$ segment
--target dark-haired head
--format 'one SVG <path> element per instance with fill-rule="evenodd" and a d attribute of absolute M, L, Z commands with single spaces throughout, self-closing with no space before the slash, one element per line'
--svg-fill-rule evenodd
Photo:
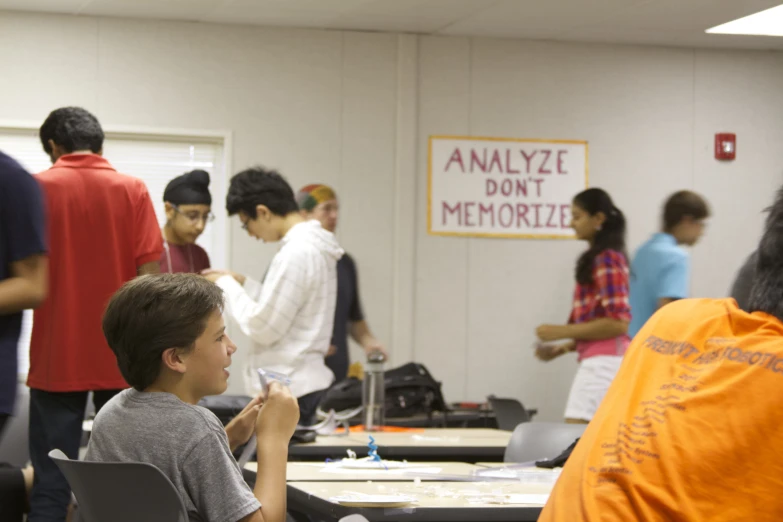
<path fill-rule="evenodd" d="M 44 150 L 49 156 L 53 163 L 61 156 L 75 152 L 91 152 L 95 154 L 101 154 L 103 145 L 104 134 L 98 119 L 85 109 L 78 107 L 64 107 L 52 111 L 42 125 L 39 131 L 39 136 Z"/>
<path fill-rule="evenodd" d="M 574 230 L 578 238 L 588 242 L 590 246 L 579 258 L 576 269 L 576 280 L 583 285 L 592 283 L 593 264 L 595 257 L 603 251 L 609 249 L 615 250 L 625 254 L 625 239 L 626 225 L 624 215 L 614 204 L 608 193 L 599 188 L 590 188 L 576 195 L 572 202 L 572 217 L 571 226 Z"/>
<path fill-rule="evenodd" d="M 125 284 L 111 298 L 104 315 L 102 325 L 107 342 L 117 358 L 119 368 L 126 382 L 138 390 L 144 390 L 156 383 L 164 370 L 188 379 L 193 389 L 203 394 L 219 394 L 225 391 L 226 379 L 224 368 L 229 365 L 235 347 L 223 334 L 225 329 L 221 314 L 224 304 L 222 290 L 202 277 L 191 274 L 159 274 L 138 277 Z"/>
<path fill-rule="evenodd" d="M 757 249 L 757 257 L 755 274 L 748 302 L 748 308 L 750 312 L 760 311 L 770 314 L 783 321 L 783 187 L 778 191 L 775 201 L 769 209 L 764 233 Z"/>
<path fill-rule="evenodd" d="M 709 207 L 705 199 L 697 193 L 683 189 L 671 195 L 664 204 L 663 215 L 663 231 L 675 237 L 678 243 L 693 246 L 703 234 L 704 228 L 704 220 L 709 217 L 710 213 Z"/>
<path fill-rule="evenodd" d="M 211 211 L 211 195 L 209 189 L 210 178 L 208 172 L 201 170 L 193 170 L 171 180 L 166 186 L 163 196 L 167 221 L 164 231 L 166 240 L 171 243 L 178 244 L 193 244 L 204 231 L 207 223 L 213 220 L 215 216 Z"/>
<path fill-rule="evenodd" d="M 226 206 L 229 216 L 238 214 L 244 228 L 253 236 L 268 241 L 277 241 L 282 237 L 280 233 L 281 221 L 294 213 L 300 220 L 299 209 L 292 188 L 284 178 L 275 170 L 268 170 L 262 167 L 253 167 L 237 173 L 231 179 L 226 201 Z"/>

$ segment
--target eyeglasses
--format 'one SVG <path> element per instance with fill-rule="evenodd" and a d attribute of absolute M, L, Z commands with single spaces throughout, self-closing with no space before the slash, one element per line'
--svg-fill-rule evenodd
<path fill-rule="evenodd" d="M 206 213 L 202 214 L 196 211 L 194 211 L 183 213 L 176 205 L 172 205 L 172 208 L 178 213 L 193 223 L 198 223 L 203 220 L 205 223 L 214 221 L 215 215 L 211 212 Z"/>

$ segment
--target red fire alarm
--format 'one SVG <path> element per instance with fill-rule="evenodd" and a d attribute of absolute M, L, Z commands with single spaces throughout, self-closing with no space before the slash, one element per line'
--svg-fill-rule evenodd
<path fill-rule="evenodd" d="M 719 133 L 715 135 L 715 158 L 719 160 L 734 160 L 736 155 L 736 135 L 732 133 Z"/>

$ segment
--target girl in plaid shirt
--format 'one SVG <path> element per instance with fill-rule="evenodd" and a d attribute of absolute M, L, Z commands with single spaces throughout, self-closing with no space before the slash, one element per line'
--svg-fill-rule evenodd
<path fill-rule="evenodd" d="M 617 371 L 630 340 L 626 332 L 631 318 L 629 299 L 629 270 L 625 246 L 625 218 L 606 192 L 596 187 L 577 194 L 573 199 L 571 225 L 578 238 L 588 242 L 589 248 L 579 257 L 576 267 L 576 283 L 571 314 L 566 325 L 540 325 L 535 332 L 541 344 L 565 339 L 569 342 L 554 345 L 540 344 L 535 353 L 540 360 L 548 361 L 568 352 L 576 351 L 580 365 L 571 388 L 565 413 L 566 423 L 586 423 L 591 420 Z"/>

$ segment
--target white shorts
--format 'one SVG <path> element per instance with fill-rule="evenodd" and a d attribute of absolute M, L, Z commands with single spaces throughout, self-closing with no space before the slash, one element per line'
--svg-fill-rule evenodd
<path fill-rule="evenodd" d="M 590 421 L 597 410 L 618 370 L 624 356 L 606 355 L 600 355 L 587 358 L 581 361 L 570 391 L 565 412 L 565 418 Z"/>

